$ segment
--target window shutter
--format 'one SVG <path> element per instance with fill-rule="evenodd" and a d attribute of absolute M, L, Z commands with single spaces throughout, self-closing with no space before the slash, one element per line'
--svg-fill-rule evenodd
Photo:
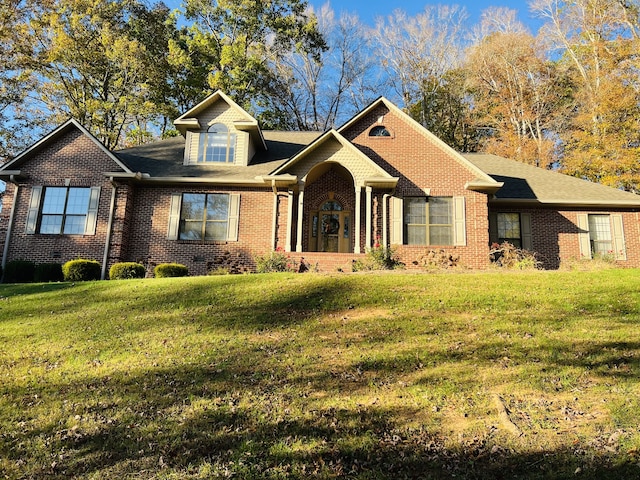
<path fill-rule="evenodd" d="M 588 214 L 577 214 L 578 238 L 579 242 L 580 252 L 581 258 L 591 259 L 592 257 L 590 241 L 588 221 Z"/>
<path fill-rule="evenodd" d="M 522 248 L 525 250 L 532 251 L 532 243 L 531 220 L 531 213 L 520 213 L 520 222 L 521 234 Z"/>
<path fill-rule="evenodd" d="M 35 234 L 36 232 L 38 216 L 41 199 L 43 188 L 41 185 L 32 187 L 31 195 L 28 212 L 26 223 L 25 234 Z"/>
<path fill-rule="evenodd" d="M 465 208 L 465 198 L 460 196 L 461 197 L 453 197 L 454 231 L 454 246 L 466 246 L 466 231 Z"/>
<path fill-rule="evenodd" d="M 191 155 L 192 143 L 194 136 L 194 132 L 188 130 L 185 134 L 185 147 L 184 151 L 183 164 L 186 165 L 190 164 L 191 159 Z"/>
<path fill-rule="evenodd" d="M 178 240 L 180 218 L 180 214 L 182 195 L 177 193 L 171 195 L 169 214 L 168 230 L 167 239 L 172 240 Z"/>
<path fill-rule="evenodd" d="M 497 213 L 489 213 L 489 244 L 498 243 L 499 241 L 498 233 L 497 218 Z"/>
<path fill-rule="evenodd" d="M 238 241 L 239 221 L 240 199 L 240 194 L 229 194 L 229 205 L 228 226 L 227 241 Z"/>
<path fill-rule="evenodd" d="M 623 219 L 621 214 L 615 214 L 611 216 L 613 231 L 613 247 L 615 254 L 616 260 L 627 260 L 624 232 L 623 225 Z"/>
<path fill-rule="evenodd" d="M 96 235 L 96 230 L 98 214 L 100 193 L 101 187 L 91 187 L 89 202 L 85 226 L 85 235 Z"/>
<path fill-rule="evenodd" d="M 391 228 L 390 243 L 392 244 L 401 245 L 403 242 L 403 198 L 392 197 L 390 198 L 391 208 Z"/>

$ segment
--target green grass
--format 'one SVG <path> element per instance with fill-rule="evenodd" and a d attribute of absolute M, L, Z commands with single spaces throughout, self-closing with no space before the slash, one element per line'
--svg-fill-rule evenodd
<path fill-rule="evenodd" d="M 597 272 L 342 275 L 280 274 L 0 286 L 0 478 L 263 478 L 268 479 L 323 478 L 385 479 L 496 478 L 637 478 L 640 474 L 640 270 L 606 270 Z"/>

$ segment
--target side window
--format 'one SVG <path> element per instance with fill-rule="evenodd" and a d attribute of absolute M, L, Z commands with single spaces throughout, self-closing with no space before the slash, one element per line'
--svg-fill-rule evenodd
<path fill-rule="evenodd" d="M 611 255 L 613 252 L 610 216 L 605 214 L 590 214 L 588 217 L 590 248 L 592 255 L 597 255 L 602 256 Z"/>
<path fill-rule="evenodd" d="M 522 248 L 521 226 L 520 221 L 520 213 L 497 213 L 497 221 L 498 243 L 508 242 L 518 248 Z"/>
<path fill-rule="evenodd" d="M 31 234 L 38 233 L 42 234 L 87 235 L 95 234 L 100 191 L 100 187 L 33 187 L 27 220 L 26 233 Z"/>
<path fill-rule="evenodd" d="M 603 213 L 591 214 L 581 213 L 577 215 L 578 237 L 581 257 L 590 259 L 596 256 L 609 256 L 617 260 L 627 260 L 623 220 L 622 214 L 601 214 Z"/>

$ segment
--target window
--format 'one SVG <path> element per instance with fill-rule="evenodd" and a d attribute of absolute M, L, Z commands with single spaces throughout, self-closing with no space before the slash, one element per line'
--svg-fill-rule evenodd
<path fill-rule="evenodd" d="M 216 123 L 210 126 L 207 131 L 200 134 L 199 141 L 197 163 L 233 163 L 235 158 L 235 153 L 236 135 L 230 132 L 225 125 Z"/>
<path fill-rule="evenodd" d="M 171 240 L 227 241 L 237 241 L 238 237 L 239 204 L 240 194 L 216 193 L 176 193 L 171 195 L 169 222 L 167 238 Z"/>
<path fill-rule="evenodd" d="M 405 243 L 409 245 L 454 245 L 453 197 L 407 197 L 404 201 L 404 211 Z"/>
<path fill-rule="evenodd" d="M 581 213 L 577 215 L 578 236 L 581 258 L 591 259 L 595 256 L 609 256 L 617 260 L 627 260 L 626 251 L 625 238 L 623 224 L 623 215 L 619 214 L 591 214 Z"/>
<path fill-rule="evenodd" d="M 26 225 L 26 234 L 33 234 L 38 233 L 42 234 L 91 235 L 95 234 L 99 201 L 100 187 L 51 187 L 33 186 L 32 191 Z"/>
<path fill-rule="evenodd" d="M 229 195 L 225 194 L 195 194 L 190 193 L 183 194 L 180 218 L 180 224 L 179 239 L 184 240 L 227 240 L 227 235 L 229 212 Z"/>
<path fill-rule="evenodd" d="M 391 134 L 387 128 L 379 125 L 374 127 L 369 131 L 369 136 L 374 137 L 391 137 Z"/>
<path fill-rule="evenodd" d="M 502 243 L 507 242 L 518 248 L 522 248 L 521 226 L 520 221 L 520 213 L 498 213 L 497 216 L 498 243 L 502 244 Z"/>
<path fill-rule="evenodd" d="M 590 246 L 592 255 L 611 255 L 613 251 L 612 240 L 609 215 L 596 214 L 588 215 Z"/>

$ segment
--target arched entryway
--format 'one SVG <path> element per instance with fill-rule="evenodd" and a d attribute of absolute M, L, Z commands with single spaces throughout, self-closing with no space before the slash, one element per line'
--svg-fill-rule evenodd
<path fill-rule="evenodd" d="M 346 168 L 336 162 L 323 162 L 311 170 L 305 179 L 304 214 L 304 251 L 319 252 L 346 253 L 353 253 L 355 226 L 354 218 L 355 204 L 355 192 L 353 176 Z"/>

